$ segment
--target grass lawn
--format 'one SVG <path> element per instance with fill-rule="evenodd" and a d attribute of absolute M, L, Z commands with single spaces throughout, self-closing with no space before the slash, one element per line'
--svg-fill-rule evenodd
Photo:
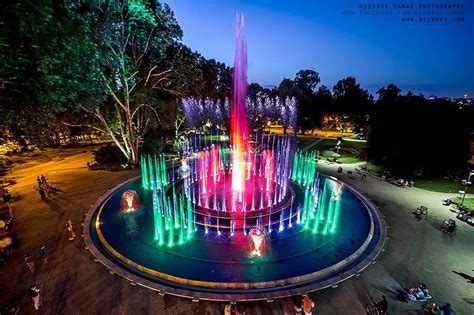
<path fill-rule="evenodd" d="M 344 139 L 342 142 L 342 149 L 354 149 L 358 151 L 362 150 L 361 149 L 366 147 L 366 141 L 348 140 Z M 324 140 L 319 143 L 318 143 L 317 147 L 332 148 L 334 148 L 337 142 L 337 139 L 324 139 Z"/>
<path fill-rule="evenodd" d="M 309 137 L 298 137 L 298 148 L 301 149 L 312 143 L 318 139 L 317 137 L 307 136 Z"/>
<path fill-rule="evenodd" d="M 474 210 L 474 198 L 465 198 L 463 204 L 463 206 L 465 206 L 471 210 Z M 453 201 L 454 202 L 459 204 L 461 203 L 461 199 L 460 197 L 456 197 L 452 199 Z"/>
<path fill-rule="evenodd" d="M 418 178 L 413 179 L 415 187 L 431 191 L 437 192 L 454 193 L 458 193 L 459 190 L 463 190 L 465 186 L 462 186 L 460 181 L 457 182 L 450 180 L 436 178 L 426 179 Z"/>
<path fill-rule="evenodd" d="M 345 164 L 351 164 L 361 162 L 363 161 L 355 155 L 348 152 L 351 148 L 359 151 L 366 146 L 366 141 L 356 141 L 344 140 L 340 152 L 339 162 Z M 334 139 L 324 139 L 318 143 L 309 150 L 314 151 L 319 150 L 324 158 L 331 159 L 334 154 L 332 150 L 335 146 L 338 140 Z M 314 137 L 298 137 L 298 146 L 300 149 L 305 147 L 318 139 Z"/>
<path fill-rule="evenodd" d="M 362 160 L 356 156 L 348 154 L 340 154 L 340 155 L 339 159 L 338 159 L 340 163 L 345 164 L 350 164 L 362 162 Z"/>
<path fill-rule="evenodd" d="M 368 163 L 361 166 L 362 167 L 366 167 L 368 171 L 376 173 L 379 172 L 385 171 L 387 169 L 384 166 L 380 165 L 370 164 L 372 163 Z"/>
<path fill-rule="evenodd" d="M 355 155 L 347 153 L 340 153 L 339 156 L 338 161 L 343 164 L 350 164 L 362 162 L 362 160 Z M 335 153 L 329 150 L 325 150 L 321 153 L 323 158 L 331 161 Z"/>

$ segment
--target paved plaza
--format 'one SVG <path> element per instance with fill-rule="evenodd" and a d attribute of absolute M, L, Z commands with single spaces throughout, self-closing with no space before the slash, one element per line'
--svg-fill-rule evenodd
<path fill-rule="evenodd" d="M 161 296 L 143 287 L 130 285 L 126 280 L 111 274 L 101 265 L 95 262 L 80 237 L 73 241 L 68 240 L 64 227 L 67 220 L 71 219 L 79 236 L 84 215 L 95 201 L 110 188 L 138 174 L 138 170 L 113 172 L 88 170 L 85 163 L 94 161 L 89 147 L 78 149 L 50 150 L 33 157 L 17 158 L 11 173 L 3 177 L 13 196 L 12 205 L 19 223 L 21 243 L 8 259 L 7 265 L 0 270 L 0 306 L 9 303 L 21 305 L 22 314 L 34 313 L 33 303 L 28 295 L 29 285 L 36 284 L 41 290 L 43 301 L 43 309 L 37 313 L 52 314 L 223 314 L 224 302 L 198 302 L 167 295 Z M 385 217 L 388 228 L 388 238 L 384 250 L 373 265 L 369 266 L 359 277 L 342 282 L 337 287 L 311 293 L 316 306 L 313 314 L 364 314 L 366 304 L 385 294 L 389 300 L 389 314 L 422 314 L 420 302 L 403 303 L 396 299 L 397 290 L 425 282 L 430 289 L 433 298 L 427 302 L 440 304 L 451 303 L 457 314 L 474 314 L 474 286 L 452 271 L 474 274 L 474 250 L 472 244 L 474 237 L 474 228 L 459 220 L 457 234 L 452 237 L 443 234 L 438 228 L 444 219 L 456 217 L 442 202 L 450 194 L 430 192 L 415 188 L 401 188 L 369 175 L 365 180 L 355 173 L 355 179 L 350 179 L 346 176 L 348 169 L 354 171 L 358 164 L 342 165 L 344 172 L 343 181 L 357 189 L 374 202 Z M 276 300 L 270 303 L 264 301 L 245 304 L 247 314 L 284 314 L 285 300 Z M 46 202 L 42 202 L 38 194 L 33 188 L 37 176 L 42 174 L 64 191 Z M 339 165 L 320 162 L 318 166 L 321 173 L 335 176 Z M 32 252 L 36 269 L 32 276 L 23 260 L 25 252 Z M 429 207 L 427 219 L 416 220 L 412 212 L 420 205 Z M 43 264 L 39 257 L 39 249 L 44 244 L 49 251 L 49 263 Z M 2 219 L 8 217 L 8 210 L 4 207 L 0 213 Z"/>

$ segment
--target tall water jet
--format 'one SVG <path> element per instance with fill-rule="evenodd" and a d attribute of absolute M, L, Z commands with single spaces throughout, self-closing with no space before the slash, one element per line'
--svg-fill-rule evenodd
<path fill-rule="evenodd" d="M 244 28 L 244 18 L 243 14 L 238 14 L 236 24 L 236 45 L 233 75 L 233 100 L 231 118 L 231 136 L 233 155 L 232 190 L 242 194 L 245 188 L 245 154 L 248 150 L 248 145 L 249 135 L 247 121 L 246 103 L 247 93 L 247 79 L 246 75 L 247 65 L 247 58 Z"/>

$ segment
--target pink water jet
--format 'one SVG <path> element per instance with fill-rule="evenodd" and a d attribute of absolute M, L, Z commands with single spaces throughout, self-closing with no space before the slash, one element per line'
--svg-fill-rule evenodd
<path fill-rule="evenodd" d="M 247 65 L 247 56 L 244 29 L 244 18 L 243 14 L 238 14 L 236 24 L 236 45 L 233 74 L 233 101 L 231 117 L 231 135 L 233 168 L 232 175 L 232 190 L 241 193 L 245 190 L 246 168 L 246 155 L 250 158 L 250 154 L 246 153 L 250 152 L 249 143 L 249 134 L 247 120 L 246 102 L 247 96 L 247 79 L 246 75 Z"/>

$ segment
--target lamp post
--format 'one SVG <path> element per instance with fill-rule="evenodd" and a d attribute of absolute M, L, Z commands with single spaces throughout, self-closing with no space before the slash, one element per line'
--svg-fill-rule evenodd
<path fill-rule="evenodd" d="M 474 175 L 474 171 L 470 171 L 467 180 L 462 180 L 462 183 L 465 187 L 461 201 L 460 207 L 461 206 L 462 206 L 464 201 L 467 189 L 468 186 L 471 185 L 470 178 Z"/>
<path fill-rule="evenodd" d="M 336 156 L 335 154 L 336 160 L 339 156 L 339 151 L 341 147 L 342 141 L 342 137 L 337 137 L 337 142 L 335 147 L 336 151 Z"/>

